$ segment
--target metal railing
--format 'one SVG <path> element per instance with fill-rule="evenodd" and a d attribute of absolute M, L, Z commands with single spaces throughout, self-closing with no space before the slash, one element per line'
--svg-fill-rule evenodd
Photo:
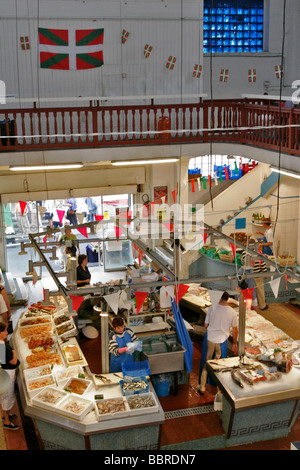
<path fill-rule="evenodd" d="M 89 106 L 44 108 L 33 106 L 27 108 L 0 110 L 0 152 L 37 149 L 74 148 L 94 148 L 130 145 L 152 145 L 219 142 L 248 144 L 269 149 L 278 150 L 289 154 L 300 155 L 299 136 L 300 109 L 279 107 L 278 103 L 269 100 L 256 102 L 245 99 L 239 100 L 202 100 L 198 103 L 180 104 L 157 104 L 139 105 L 120 106 L 100 105 L 100 101 L 91 101 Z"/>

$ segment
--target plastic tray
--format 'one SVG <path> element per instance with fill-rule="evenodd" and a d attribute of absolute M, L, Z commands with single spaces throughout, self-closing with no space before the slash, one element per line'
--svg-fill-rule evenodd
<path fill-rule="evenodd" d="M 59 413 L 64 415 L 78 420 L 82 420 L 90 411 L 93 407 L 93 402 L 84 398 L 81 398 L 80 396 L 71 394 L 64 398 L 59 404 L 56 409 Z M 72 403 L 82 405 L 82 408 L 78 413 L 70 410 L 66 410 L 68 409 L 64 408 Z"/>
<path fill-rule="evenodd" d="M 68 393 L 51 386 L 47 386 L 38 392 L 32 399 L 32 404 L 34 405 L 53 412 L 56 410 L 62 400 L 67 396 L 68 396 Z M 48 392 L 53 392 L 59 398 L 54 403 L 46 402 L 41 398 Z"/>
<path fill-rule="evenodd" d="M 142 377 L 149 376 L 150 374 L 150 369 L 149 365 L 148 360 L 143 361 L 127 363 L 122 363 L 122 368 L 123 376 L 134 377 Z"/>
<path fill-rule="evenodd" d="M 56 382 L 58 385 L 63 382 L 65 383 L 66 380 L 69 380 L 70 377 L 78 377 L 78 374 L 84 374 L 83 369 L 80 365 L 74 365 L 76 366 L 71 366 L 65 369 L 60 370 L 54 373 L 55 378 Z"/>
<path fill-rule="evenodd" d="M 128 397 L 124 397 L 127 401 L 131 416 L 143 414 L 153 413 L 158 412 L 159 408 L 158 404 L 153 393 L 152 392 L 148 392 L 148 393 L 136 395 Z M 149 407 L 131 408 L 130 405 L 130 401 L 133 399 L 139 399 L 139 398 L 143 399 L 144 398 L 151 398 L 154 404 L 154 405 Z"/>
<path fill-rule="evenodd" d="M 43 388 L 47 386 L 55 385 L 55 381 L 53 376 L 54 375 L 51 374 L 43 376 L 26 380 L 26 385 L 29 396 L 31 397 L 35 395 L 39 392 L 41 388 Z M 37 384 L 36 388 L 32 389 L 30 389 L 30 387 L 33 383 Z"/>
<path fill-rule="evenodd" d="M 77 377 L 70 377 L 62 386 L 61 384 L 61 389 L 65 391 L 66 391 L 73 396 L 80 397 L 84 396 L 91 388 L 92 386 L 92 381 L 90 380 L 85 379 Z M 77 392 L 68 392 L 68 390 L 65 390 L 71 383 L 74 380 L 76 380 L 83 383 L 86 387 L 83 393 L 81 394 L 75 393 Z"/>
<path fill-rule="evenodd" d="M 25 381 L 27 381 L 31 379 L 35 379 L 43 377 L 47 375 L 51 375 L 52 374 L 52 370 L 50 365 L 43 365 L 45 366 L 40 366 L 28 369 L 25 369 L 23 372 Z"/>
<path fill-rule="evenodd" d="M 129 416 L 129 407 L 127 401 L 122 397 L 117 397 L 115 398 L 105 399 L 99 400 L 95 400 L 94 404 L 95 408 L 95 410 L 98 421 L 110 420 L 112 419 L 125 418 Z M 97 404 L 98 402 L 104 404 L 111 401 L 118 402 L 122 402 L 124 405 L 125 409 L 126 410 L 117 412 L 111 413 L 100 413 Z"/>
<path fill-rule="evenodd" d="M 150 387 L 146 377 L 140 376 L 142 377 L 135 377 L 130 380 L 130 382 L 136 382 L 140 380 L 144 381 L 146 383 L 146 387 L 139 390 L 124 390 L 123 385 L 124 387 L 124 383 L 129 382 L 128 380 L 120 380 L 119 385 L 120 383 L 121 390 L 123 395 L 125 396 L 129 396 L 133 395 L 142 394 L 149 392 Z"/>

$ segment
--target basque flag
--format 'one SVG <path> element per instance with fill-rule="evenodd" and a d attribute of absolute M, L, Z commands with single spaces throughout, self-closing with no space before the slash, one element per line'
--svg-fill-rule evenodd
<path fill-rule="evenodd" d="M 45 68 L 65 70 L 79 70 L 99 67 L 103 65 L 103 47 L 104 29 L 74 29 L 58 29 L 38 28 L 39 42 L 40 67 Z"/>

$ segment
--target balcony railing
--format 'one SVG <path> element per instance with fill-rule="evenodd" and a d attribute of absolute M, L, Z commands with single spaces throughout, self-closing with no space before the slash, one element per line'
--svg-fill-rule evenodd
<path fill-rule="evenodd" d="M 97 102 L 84 107 L 72 107 L 38 108 L 34 106 L 28 108 L 0 110 L 0 152 L 24 150 L 69 148 L 94 148 L 130 145 L 151 145 L 219 142 L 247 144 L 284 152 L 289 154 L 300 155 L 299 138 L 300 109 L 279 107 L 275 102 L 266 101 L 254 102 L 247 100 L 206 100 L 199 103 L 181 104 L 157 104 L 126 106 L 102 106 Z"/>

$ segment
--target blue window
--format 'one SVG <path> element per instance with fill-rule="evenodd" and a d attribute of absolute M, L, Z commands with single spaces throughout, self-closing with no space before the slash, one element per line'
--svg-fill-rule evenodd
<path fill-rule="evenodd" d="M 263 52 L 263 26 L 264 0 L 204 0 L 204 33 L 205 40 L 203 50 L 204 53 L 217 52 L 225 53 L 244 52 Z M 217 43 L 214 39 L 218 37 Z"/>

